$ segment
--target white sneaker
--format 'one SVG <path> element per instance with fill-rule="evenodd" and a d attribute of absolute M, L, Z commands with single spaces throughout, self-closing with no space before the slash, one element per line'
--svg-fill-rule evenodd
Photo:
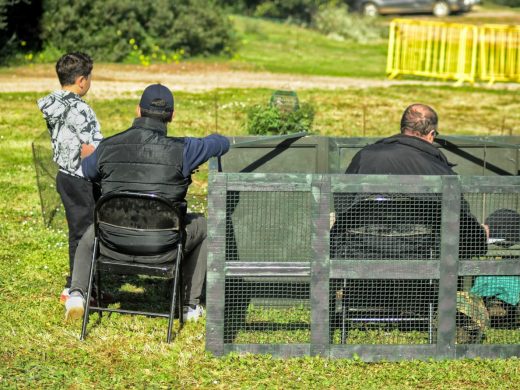
<path fill-rule="evenodd" d="M 185 322 L 192 321 L 197 322 L 199 318 L 203 316 L 204 312 L 204 308 L 200 305 L 185 305 L 183 308 L 183 319 Z"/>
<path fill-rule="evenodd" d="M 65 303 L 69 297 L 69 288 L 64 288 L 62 292 L 61 291 L 60 300 L 61 303 Z"/>
<path fill-rule="evenodd" d="M 66 313 L 65 314 L 65 321 L 74 320 L 84 317 L 83 316 L 85 308 L 85 300 L 82 295 L 78 292 L 73 292 L 66 301 L 65 304 Z"/>

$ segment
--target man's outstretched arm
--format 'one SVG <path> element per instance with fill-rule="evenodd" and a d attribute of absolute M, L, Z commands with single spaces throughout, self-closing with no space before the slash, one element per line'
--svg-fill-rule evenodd
<path fill-rule="evenodd" d="M 183 158 L 183 175 L 186 177 L 190 176 L 192 171 L 202 164 L 209 160 L 212 157 L 220 157 L 228 151 L 230 146 L 229 140 L 224 136 L 217 134 L 212 134 L 206 137 L 198 138 L 186 137 Z"/>

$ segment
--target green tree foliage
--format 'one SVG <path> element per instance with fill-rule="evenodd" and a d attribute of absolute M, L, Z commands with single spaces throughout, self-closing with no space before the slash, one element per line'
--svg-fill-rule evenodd
<path fill-rule="evenodd" d="M 25 52 L 35 50 L 41 49 L 40 32 L 40 26 L 39 22 L 42 12 L 41 1 L 23 0 L 0 0 L 0 62 L 2 62 L 7 58 L 19 52 Z"/>
<path fill-rule="evenodd" d="M 269 17 L 283 19 L 294 19 L 299 22 L 309 24 L 312 20 L 313 15 L 317 12 L 319 5 L 324 3 L 327 1 L 315 0 L 271 0 L 269 1 L 265 1 L 258 5 L 255 12 L 256 16 Z"/>
<path fill-rule="evenodd" d="M 288 19 L 293 20 L 299 23 L 310 24 L 314 15 L 317 11 L 320 5 L 331 3 L 336 3 L 336 1 L 326 0 L 241 0 L 237 1 L 225 0 L 218 0 L 219 3 L 233 9 L 238 12 L 262 17 L 266 17 L 280 19 Z"/>
<path fill-rule="evenodd" d="M 498 4 L 513 7 L 520 7 L 520 0 L 495 0 L 494 2 Z"/>
<path fill-rule="evenodd" d="M 182 51 L 186 56 L 212 54 L 221 52 L 230 53 L 234 50 L 235 40 L 232 26 L 227 17 L 213 1 L 195 0 L 156 0 L 152 2 L 136 2 L 132 0 L 74 0 L 65 3 L 59 0 L 48 0 L 44 2 L 43 27 L 43 37 L 45 44 L 57 48 L 62 51 L 82 50 L 91 54 L 99 61 L 122 61 L 133 52 L 148 54 L 163 52 Z"/>
<path fill-rule="evenodd" d="M 7 26 L 7 14 L 6 16 L 8 6 L 10 2 L 7 0 L 0 0 L 0 32 L 4 33 L 3 32 Z"/>
<path fill-rule="evenodd" d="M 313 24 L 314 28 L 332 38 L 339 40 L 351 40 L 361 43 L 365 43 L 383 38 L 388 29 L 377 24 L 374 18 L 367 18 L 349 13 L 346 4 L 340 4 L 336 5 L 328 4 L 320 7 L 313 19 Z"/>

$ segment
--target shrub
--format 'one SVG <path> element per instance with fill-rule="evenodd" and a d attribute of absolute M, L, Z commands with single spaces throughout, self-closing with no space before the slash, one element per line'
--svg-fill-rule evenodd
<path fill-rule="evenodd" d="M 0 0 L 0 62 L 3 62 L 19 53 L 25 53 L 41 49 L 40 32 L 40 25 L 39 21 L 42 13 L 41 5 L 41 1 L 21 0 Z"/>
<path fill-rule="evenodd" d="M 315 13 L 320 5 L 330 2 L 332 0 L 236 0 L 218 0 L 218 3 L 233 11 L 248 15 L 253 15 L 261 17 L 266 17 L 286 20 L 288 19 L 299 23 L 310 24 Z"/>
<path fill-rule="evenodd" d="M 178 1 L 158 0 L 151 2 L 136 2 L 132 0 L 76 0 L 65 3 L 59 0 L 47 0 L 44 5 L 43 24 L 43 38 L 46 45 L 58 48 L 64 52 L 76 50 L 81 50 L 93 55 L 97 61 L 121 61 L 133 55 L 142 58 L 146 56 L 165 59 L 164 54 L 174 52 L 181 53 L 186 56 L 215 54 L 223 52 L 230 53 L 235 49 L 235 39 L 231 23 L 221 10 L 213 1 L 195 0 L 182 0 Z"/>
<path fill-rule="evenodd" d="M 314 118 L 314 109 L 309 103 L 303 103 L 296 110 L 284 111 L 273 105 L 255 105 L 248 109 L 248 122 L 247 129 L 249 134 L 256 135 L 276 135 L 293 133 L 303 131 L 310 131 Z"/>
<path fill-rule="evenodd" d="M 314 18 L 313 25 L 319 31 L 333 38 L 341 40 L 350 40 L 363 43 L 379 39 L 385 36 L 386 30 L 376 24 L 373 18 L 365 18 L 355 15 L 349 14 L 346 5 L 327 5 L 320 7 Z"/>
<path fill-rule="evenodd" d="M 520 0 L 495 0 L 494 2 L 497 4 L 503 5 L 511 7 L 520 7 Z"/>
<path fill-rule="evenodd" d="M 298 22 L 306 24 L 310 24 L 313 16 L 318 9 L 319 5 L 324 3 L 324 1 L 316 0 L 272 0 L 268 1 L 264 1 L 256 7 L 255 16 L 268 17 L 283 19 L 293 19 Z"/>

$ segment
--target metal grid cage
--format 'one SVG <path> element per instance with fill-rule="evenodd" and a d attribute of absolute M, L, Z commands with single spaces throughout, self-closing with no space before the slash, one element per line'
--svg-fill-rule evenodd
<path fill-rule="evenodd" d="M 296 280 L 292 278 L 227 278 L 225 286 L 224 342 L 238 344 L 273 344 L 310 343 L 310 287 L 309 280 Z"/>
<path fill-rule="evenodd" d="M 209 235 L 207 345 L 209 350 L 218 355 L 234 351 L 272 354 L 278 356 L 317 355 L 335 357 L 360 356 L 364 361 L 385 360 L 475 357 L 507 357 L 520 355 L 520 337 L 518 303 L 506 301 L 506 295 L 520 296 L 519 252 L 513 243 L 520 222 L 506 213 L 504 229 L 498 230 L 492 216 L 502 209 L 517 211 L 520 183 L 519 177 L 501 177 L 413 176 L 409 177 L 281 174 L 219 174 L 210 177 L 208 227 Z M 482 223 L 490 227 L 489 241 Z M 497 230 L 507 237 L 494 237 Z M 486 291 L 497 287 L 503 292 Z"/>
<path fill-rule="evenodd" d="M 228 191 L 226 198 L 226 261 L 267 261 L 271 262 L 304 261 L 310 261 L 311 198 L 309 193 L 304 192 Z"/>

